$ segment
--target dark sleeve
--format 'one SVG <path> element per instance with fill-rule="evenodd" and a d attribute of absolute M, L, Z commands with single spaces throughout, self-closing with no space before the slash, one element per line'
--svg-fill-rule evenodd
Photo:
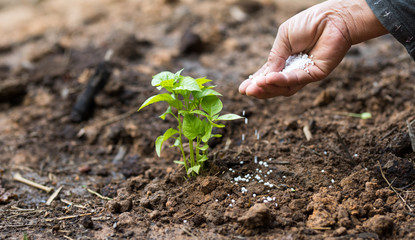
<path fill-rule="evenodd" d="M 415 0 L 366 0 L 369 6 L 383 26 L 402 44 L 403 44 L 411 56 L 415 61 Z"/>

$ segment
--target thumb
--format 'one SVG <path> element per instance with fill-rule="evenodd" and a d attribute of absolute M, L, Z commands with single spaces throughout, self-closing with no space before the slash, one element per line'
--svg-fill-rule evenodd
<path fill-rule="evenodd" d="M 269 72 L 278 72 L 283 70 L 285 66 L 285 63 L 289 56 L 293 54 L 291 46 L 289 41 L 288 34 L 288 29 L 287 24 L 284 23 L 279 27 L 278 32 L 272 47 L 267 61 L 267 65 L 269 66 Z"/>

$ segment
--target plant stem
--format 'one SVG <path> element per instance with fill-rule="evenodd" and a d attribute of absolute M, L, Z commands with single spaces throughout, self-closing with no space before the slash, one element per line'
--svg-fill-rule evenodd
<path fill-rule="evenodd" d="M 183 146 L 182 137 L 182 133 L 181 126 L 179 126 L 179 147 L 181 151 L 182 155 L 185 168 L 187 174 L 188 169 L 186 157 Z"/>
<path fill-rule="evenodd" d="M 194 140 L 189 140 L 190 157 L 191 167 L 193 167 L 195 166 L 194 156 L 193 141 Z"/>
<path fill-rule="evenodd" d="M 200 137 L 197 137 L 196 149 L 195 153 L 196 159 L 197 164 L 199 165 L 199 149 L 200 141 Z"/>
<path fill-rule="evenodd" d="M 182 125 L 180 119 L 180 115 L 176 116 L 173 113 L 172 115 L 177 119 L 178 123 L 179 139 L 179 147 L 181 151 L 185 168 L 187 174 L 188 169 L 186 157 L 183 146 L 182 137 Z"/>

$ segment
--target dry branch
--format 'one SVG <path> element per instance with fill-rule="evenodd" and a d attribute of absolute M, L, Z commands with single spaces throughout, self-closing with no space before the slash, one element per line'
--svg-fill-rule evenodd
<path fill-rule="evenodd" d="M 392 185 L 386 177 L 382 169 L 382 167 L 379 161 L 378 162 L 379 168 L 382 176 L 387 183 L 388 185 L 402 201 L 408 209 L 411 213 L 412 212 L 412 208 L 410 207 L 406 201 L 398 192 Z"/>
<path fill-rule="evenodd" d="M 412 125 L 415 123 L 415 120 L 414 120 L 410 122 L 408 121 L 406 121 L 408 129 L 411 142 L 412 149 L 415 153 L 415 130 L 414 130 Z"/>
<path fill-rule="evenodd" d="M 17 173 L 15 175 L 14 173 L 13 179 L 16 181 L 18 181 L 33 187 L 40 189 L 49 193 L 50 192 L 54 189 L 34 182 L 30 180 L 26 179 L 21 176 L 21 174 Z"/>
<path fill-rule="evenodd" d="M 46 205 L 50 205 L 55 198 L 56 198 L 63 187 L 64 186 L 62 186 L 58 188 L 49 198 L 46 203 Z"/>

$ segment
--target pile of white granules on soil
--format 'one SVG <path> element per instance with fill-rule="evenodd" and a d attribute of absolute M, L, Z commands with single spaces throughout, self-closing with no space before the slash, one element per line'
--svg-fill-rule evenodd
<path fill-rule="evenodd" d="M 306 54 L 300 53 L 300 54 L 289 56 L 287 60 L 286 61 L 284 69 L 280 72 L 289 72 L 298 69 L 302 69 L 306 72 L 309 73 L 308 66 L 313 65 L 314 65 L 314 62 L 312 60 L 312 54 L 310 57 Z"/>

